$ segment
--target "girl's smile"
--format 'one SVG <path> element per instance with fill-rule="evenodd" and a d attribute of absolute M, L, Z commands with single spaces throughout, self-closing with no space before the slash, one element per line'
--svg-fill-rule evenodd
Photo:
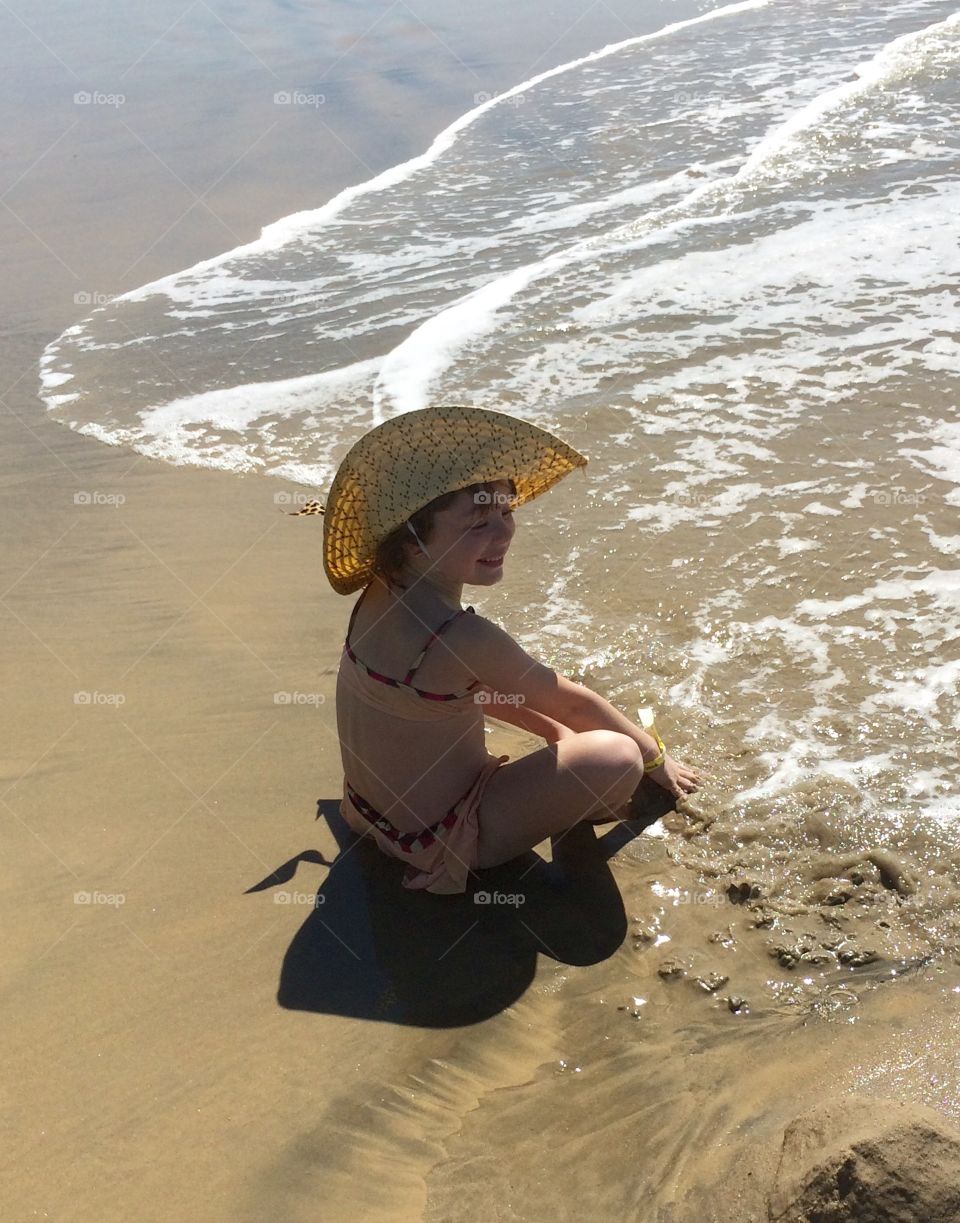
<path fill-rule="evenodd" d="M 505 557 L 515 532 L 510 483 L 505 480 L 496 482 L 496 492 L 474 495 L 467 491 L 436 515 L 429 538 L 423 541 L 428 554 L 417 558 L 414 567 L 418 575 L 446 594 L 453 605 L 459 605 L 463 584 L 491 585 L 501 580 Z"/>
<path fill-rule="evenodd" d="M 498 576 L 516 528 L 509 496 L 509 485 L 501 481 L 492 502 L 475 502 L 468 493 L 437 518 L 434 537 L 439 549 L 438 568 L 458 572 L 466 583 L 476 579 L 478 569 L 487 578 Z M 432 542 L 426 545 L 433 552 Z"/>

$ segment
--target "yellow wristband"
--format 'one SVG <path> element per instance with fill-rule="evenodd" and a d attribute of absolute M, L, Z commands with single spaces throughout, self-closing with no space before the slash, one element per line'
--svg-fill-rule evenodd
<path fill-rule="evenodd" d="M 654 771 L 662 765 L 665 757 L 665 745 L 657 733 L 656 738 L 659 751 L 657 756 L 644 764 L 644 774 Z"/>

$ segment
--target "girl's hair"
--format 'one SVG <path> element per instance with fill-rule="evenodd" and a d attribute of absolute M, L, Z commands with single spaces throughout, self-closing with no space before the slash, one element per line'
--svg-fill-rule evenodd
<path fill-rule="evenodd" d="M 502 495 L 495 486 L 499 481 L 486 481 L 469 485 L 464 488 L 443 494 L 416 511 L 408 520 L 419 538 L 427 542 L 432 531 L 436 514 L 451 505 L 461 493 L 469 493 L 473 495 L 478 516 L 495 503 L 495 499 Z M 405 522 L 384 538 L 378 546 L 373 566 L 374 573 L 396 584 L 406 559 L 405 544 L 416 542 Z M 511 499 L 516 497 L 516 485 L 512 479 L 508 479 Z"/>

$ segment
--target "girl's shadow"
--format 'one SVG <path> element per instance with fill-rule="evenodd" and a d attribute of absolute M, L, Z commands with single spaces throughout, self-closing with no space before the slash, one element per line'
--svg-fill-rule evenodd
<path fill-rule="evenodd" d="M 283 890 L 303 860 L 331 866 L 312 907 L 284 957 L 277 998 L 282 1007 L 427 1027 L 453 1027 L 482 1021 L 507 1007 L 523 994 L 534 978 L 538 952 L 567 964 L 592 964 L 610 956 L 624 940 L 627 923 L 621 897 L 607 859 L 674 803 L 663 789 L 643 787 L 638 820 L 616 825 L 600 838 L 590 825 L 579 825 L 566 834 L 566 850 L 574 849 L 576 870 L 567 874 L 532 851 L 500 867 L 471 874 L 464 895 L 436 895 L 402 888 L 403 865 L 348 828 L 339 814 L 339 800 L 318 801 L 318 817 L 325 817 L 341 851 L 331 865 L 314 850 L 296 856 L 248 891 L 278 888 L 275 899 L 285 895 L 292 903 L 308 894 Z"/>

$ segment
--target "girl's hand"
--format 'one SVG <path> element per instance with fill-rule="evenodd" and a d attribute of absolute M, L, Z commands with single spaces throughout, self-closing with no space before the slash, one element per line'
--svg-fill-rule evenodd
<path fill-rule="evenodd" d="M 665 755 L 663 763 L 656 769 L 646 775 L 677 798 L 682 798 L 698 788 L 701 778 L 696 771 L 680 764 L 669 755 Z"/>

